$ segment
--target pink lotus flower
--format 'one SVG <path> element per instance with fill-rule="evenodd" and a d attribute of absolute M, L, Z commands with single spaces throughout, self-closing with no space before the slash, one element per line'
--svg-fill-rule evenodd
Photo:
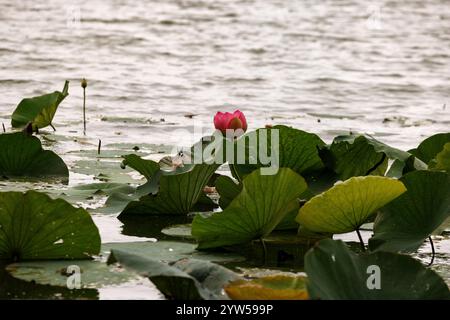
<path fill-rule="evenodd" d="M 221 112 L 217 112 L 214 118 L 214 124 L 216 129 L 221 131 L 225 135 L 227 129 L 233 130 L 242 129 L 244 133 L 247 129 L 247 124 L 246 119 L 244 115 L 241 111 L 237 110 L 232 113 L 226 112 L 225 113 Z"/>

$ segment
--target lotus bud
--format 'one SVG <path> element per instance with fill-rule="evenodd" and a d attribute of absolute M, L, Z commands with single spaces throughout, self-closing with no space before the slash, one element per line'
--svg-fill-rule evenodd
<path fill-rule="evenodd" d="M 224 136 L 227 130 L 236 130 L 241 129 L 244 133 L 247 129 L 247 123 L 246 119 L 244 115 L 241 111 L 237 110 L 232 113 L 226 112 L 225 113 L 221 112 L 217 112 L 214 118 L 214 124 L 216 129 L 221 131 Z"/>

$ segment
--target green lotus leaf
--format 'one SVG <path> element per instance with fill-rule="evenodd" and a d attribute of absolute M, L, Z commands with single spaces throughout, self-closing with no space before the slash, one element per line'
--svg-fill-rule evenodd
<path fill-rule="evenodd" d="M 51 124 L 54 116 L 60 103 L 63 101 L 68 94 L 69 81 L 66 81 L 62 92 L 56 91 L 52 93 L 30 98 L 26 98 L 21 101 L 15 110 L 12 115 L 11 122 L 12 127 L 17 128 L 25 127 L 29 123 L 31 122 L 34 130 L 46 127 Z"/>
<path fill-rule="evenodd" d="M 171 265 L 166 264 L 159 261 L 136 255 L 131 254 L 127 252 L 113 249 L 107 263 L 118 263 L 123 266 L 133 270 L 141 275 L 149 278 L 164 295 L 168 298 L 183 300 L 196 300 L 227 299 L 227 297 L 223 292 L 223 286 L 232 281 L 236 281 L 240 277 L 233 272 L 223 267 L 213 263 L 205 261 L 186 259 L 180 260 Z"/>
<path fill-rule="evenodd" d="M 308 289 L 311 299 L 334 300 L 398 299 L 414 299 L 450 299 L 449 289 L 441 277 L 433 271 L 425 267 L 418 261 L 409 256 L 386 252 L 358 255 L 353 252 L 341 241 L 327 239 L 321 241 L 305 255 L 305 270 L 308 276 Z"/>
<path fill-rule="evenodd" d="M 133 201 L 128 204 L 122 212 L 121 216 L 140 214 L 185 214 L 189 213 L 201 195 L 206 184 L 219 166 L 215 164 L 210 165 L 206 164 L 198 164 L 196 165 L 187 165 L 172 172 L 158 171 L 148 184 L 148 187 L 142 186 L 141 191 L 144 190 L 150 194 L 143 196 L 137 201 Z"/>
<path fill-rule="evenodd" d="M 192 225 L 192 236 L 198 240 L 200 249 L 210 248 L 245 243 L 269 235 L 288 213 L 298 207 L 297 198 L 306 190 L 307 186 L 303 178 L 288 168 L 281 168 L 276 175 L 261 175 L 261 169 L 254 171 L 244 179 L 242 191 L 228 206 L 223 212 L 217 213 L 209 217 L 198 215 L 194 218 Z"/>
<path fill-rule="evenodd" d="M 321 150 L 321 155 L 324 162 L 328 167 L 336 172 L 343 181 L 354 176 L 377 175 L 384 175 L 388 164 L 388 159 L 393 159 L 398 160 L 402 165 L 413 156 L 410 153 L 391 147 L 371 137 L 362 135 L 346 135 L 336 137 L 330 146 Z"/>
<path fill-rule="evenodd" d="M 443 149 L 445 144 L 450 142 L 450 132 L 448 133 L 440 133 L 429 137 L 420 143 L 418 147 L 410 152 L 414 153 L 413 154 L 427 164 L 436 157 L 438 153 L 440 153 Z"/>
<path fill-rule="evenodd" d="M 81 208 L 75 208 L 65 201 L 61 199 L 54 200 L 45 194 L 34 191 L 29 191 L 25 193 L 17 192 L 0 192 L 0 259 L 17 261 L 22 260 L 69 259 L 85 259 L 100 252 L 100 238 L 98 230 L 88 212 Z"/>
<path fill-rule="evenodd" d="M 236 143 L 237 153 L 239 152 L 239 144 L 246 142 L 245 147 L 245 164 L 241 164 L 236 161 L 235 164 L 230 164 L 231 171 L 237 180 L 242 181 L 246 175 L 259 168 L 272 166 L 285 167 L 290 168 L 299 174 L 303 174 L 324 168 L 317 148 L 326 145 L 317 135 L 300 130 L 285 126 L 278 125 L 268 129 L 260 129 L 246 134 L 239 138 Z M 268 158 L 274 160 L 275 158 L 277 163 L 263 164 L 259 156 L 260 150 L 259 145 L 265 142 L 266 147 L 263 154 L 269 156 Z M 278 144 L 272 145 L 271 135 L 274 130 L 278 130 Z M 253 140 L 256 143 L 248 143 Z"/>
<path fill-rule="evenodd" d="M 69 174 L 67 166 L 61 158 L 53 152 L 48 150 L 44 150 L 39 139 L 21 132 L 16 133 L 0 134 L 0 180 L 5 179 L 17 178 L 21 177 L 28 178 L 55 179 L 60 179 L 64 182 L 67 182 Z"/>
<path fill-rule="evenodd" d="M 436 156 L 436 158 L 430 161 L 429 166 L 430 169 L 435 170 L 445 171 L 449 173 L 450 173 L 450 142 L 449 142 L 444 145 L 444 146 L 441 152 L 439 152 Z"/>
<path fill-rule="evenodd" d="M 306 276 L 301 276 L 280 274 L 276 274 L 250 280 L 238 280 L 228 284 L 224 289 L 230 298 L 234 300 L 308 300 L 308 293 L 306 287 Z"/>
<path fill-rule="evenodd" d="M 398 180 L 391 178 L 375 176 L 368 176 L 364 177 L 354 177 L 342 182 L 335 184 L 332 188 L 325 192 L 314 197 L 301 207 L 297 216 L 297 222 L 309 230 L 314 232 L 323 233 L 345 233 L 357 230 L 363 224 L 379 209 L 406 191 L 405 186 Z"/>
<path fill-rule="evenodd" d="M 124 159 L 122 163 L 123 166 L 128 166 L 134 169 L 144 176 L 147 180 L 150 180 L 153 175 L 157 173 L 160 169 L 160 167 L 158 163 L 154 161 L 150 160 L 143 159 L 137 155 L 133 154 L 130 154 L 122 156 Z"/>
<path fill-rule="evenodd" d="M 400 180 L 407 188 L 406 192 L 385 206 L 378 215 L 374 227 L 374 236 L 370 239 L 369 243 L 371 250 L 394 251 L 414 251 L 418 249 L 426 238 L 446 220 L 450 215 L 450 175 L 444 172 L 424 171 L 414 171 L 403 176 Z"/>

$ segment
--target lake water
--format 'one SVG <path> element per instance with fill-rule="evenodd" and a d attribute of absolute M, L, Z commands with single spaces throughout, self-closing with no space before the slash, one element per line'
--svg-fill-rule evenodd
<path fill-rule="evenodd" d="M 70 164 L 72 159 L 69 152 L 95 147 L 99 138 L 103 143 L 189 145 L 190 141 L 213 130 L 212 119 L 216 111 L 231 111 L 238 108 L 246 114 L 250 130 L 269 124 L 285 124 L 316 133 L 328 142 L 336 135 L 351 132 L 366 132 L 393 146 L 407 149 L 415 147 L 424 137 L 450 129 L 450 3 L 446 0 L 409 1 L 315 0 L 217 0 L 75 1 L 50 0 L 45 2 L 0 0 L 0 120 L 9 129 L 11 113 L 22 98 L 62 89 L 65 79 L 71 80 L 70 94 L 60 106 L 53 123 L 59 136 L 81 137 L 82 133 L 82 93 L 80 78 L 88 79 L 87 98 L 88 129 L 86 138 L 60 142 L 54 149 Z M 135 241 L 136 237 L 121 234 L 121 224 L 115 217 L 93 216 L 101 231 L 103 242 Z M 90 182 L 89 176 L 71 172 L 71 185 Z M 127 297 L 119 287 L 106 292 L 102 298 Z M 154 290 L 151 295 L 144 289 L 137 297 L 160 297 Z M 194 132 L 194 127 L 204 127 L 204 132 Z"/>
<path fill-rule="evenodd" d="M 189 128 L 196 122 L 210 129 L 213 115 L 218 110 L 239 108 L 246 113 L 251 129 L 266 124 L 283 123 L 320 134 L 328 141 L 337 134 L 352 130 L 370 133 L 394 146 L 406 148 L 414 147 L 424 137 L 450 128 L 450 3 L 445 0 L 411 1 L 324 1 L 238 0 L 96 1 L 71 1 L 50 0 L 45 2 L 0 0 L 0 120 L 8 124 L 10 115 L 21 98 L 55 90 L 61 90 L 65 79 L 71 80 L 70 95 L 62 105 L 54 121 L 60 132 L 80 131 L 82 92 L 78 79 L 85 77 L 89 82 L 87 103 L 89 136 L 116 141 L 133 141 L 145 139 L 152 143 L 176 143 L 181 138 L 172 132 L 178 128 Z M 185 118 L 185 114 L 195 114 L 194 119 Z"/>

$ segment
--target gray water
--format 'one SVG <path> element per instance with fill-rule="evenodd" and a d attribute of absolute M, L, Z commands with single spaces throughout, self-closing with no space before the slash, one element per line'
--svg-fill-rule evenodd
<path fill-rule="evenodd" d="M 53 122 L 59 136 L 82 137 L 82 90 L 79 79 L 87 77 L 87 113 L 88 125 L 87 138 L 60 142 L 53 147 L 71 167 L 70 186 L 94 181 L 91 176 L 73 173 L 70 152 L 95 147 L 99 138 L 105 146 L 109 143 L 190 144 L 181 128 L 193 133 L 192 140 L 213 130 L 212 118 L 217 111 L 231 111 L 238 108 L 246 114 L 250 130 L 269 124 L 285 124 L 318 134 L 328 142 L 336 135 L 351 131 L 368 133 L 393 146 L 408 149 L 416 146 L 424 138 L 437 132 L 450 131 L 450 0 L 409 1 L 313 0 L 224 0 L 70 1 L 25 1 L 0 0 L 0 119 L 10 131 L 10 115 L 22 98 L 62 89 L 65 79 L 71 80 L 70 95 L 61 105 Z M 142 241 L 149 239 L 122 234 L 122 223 L 113 215 L 93 215 L 104 242 Z M 102 289 L 100 298 L 161 298 L 152 286 L 144 285 L 127 291 L 124 287 Z M 448 240 L 437 244 L 439 251 L 448 252 Z M 448 253 L 442 257 L 441 266 L 448 266 Z M 205 131 L 194 133 L 194 126 L 203 126 Z"/>
<path fill-rule="evenodd" d="M 212 117 L 216 111 L 238 108 L 245 112 L 251 129 L 267 124 L 283 123 L 320 134 L 327 141 L 337 134 L 360 131 L 369 133 L 397 147 L 414 148 L 425 136 L 450 129 L 450 2 L 446 0 L 394 1 L 331 0 L 319 1 L 246 0 L 88 1 L 0 1 L 0 121 L 9 124 L 9 117 L 21 98 L 61 89 L 65 79 L 71 80 L 70 96 L 63 103 L 54 120 L 59 133 L 69 134 L 80 133 L 82 92 L 79 82 L 82 77 L 88 78 L 88 133 L 90 137 L 123 142 L 141 140 L 152 143 L 177 143 L 181 137 L 173 132 L 178 128 L 190 128 L 195 123 L 212 130 Z M 185 114 L 195 114 L 191 120 Z"/>

